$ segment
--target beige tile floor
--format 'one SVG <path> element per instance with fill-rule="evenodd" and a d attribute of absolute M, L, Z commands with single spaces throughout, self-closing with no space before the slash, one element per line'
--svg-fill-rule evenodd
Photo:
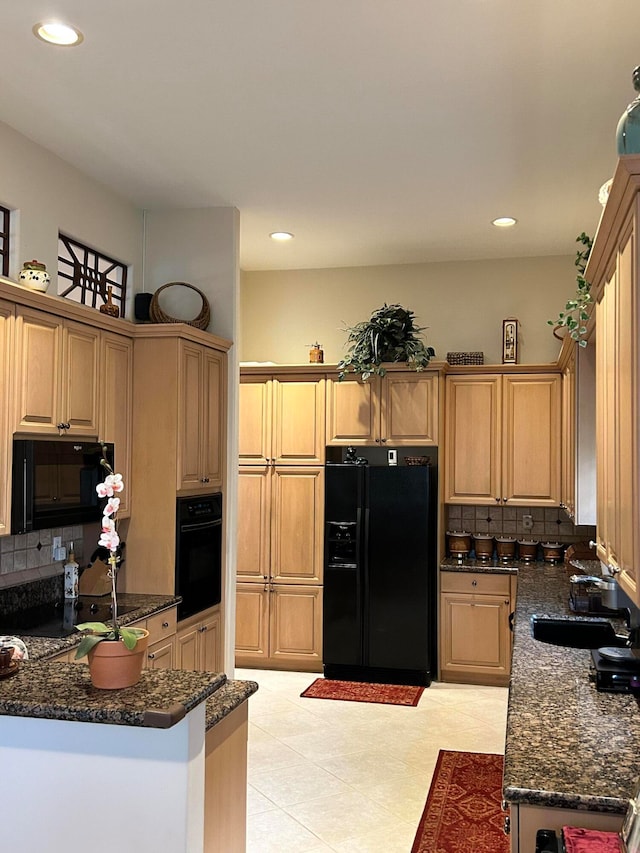
<path fill-rule="evenodd" d="M 299 694 L 318 676 L 307 673 L 237 669 L 236 678 L 256 680 L 261 688 L 249 701 L 249 736 L 247 853 L 305 853 L 309 851 L 337 851 L 341 853 L 409 853 L 424 806 L 439 749 L 503 753 L 508 689 L 436 683 L 425 690 L 417 708 L 302 698 Z"/>

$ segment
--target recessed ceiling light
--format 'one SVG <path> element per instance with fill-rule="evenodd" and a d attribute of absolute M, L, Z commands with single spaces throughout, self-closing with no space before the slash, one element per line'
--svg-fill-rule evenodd
<path fill-rule="evenodd" d="M 292 233 L 283 231 L 271 232 L 270 237 L 274 240 L 284 242 L 293 239 L 294 235 Z"/>
<path fill-rule="evenodd" d="M 507 217 L 499 217 L 491 221 L 495 227 L 506 228 L 514 226 L 517 222 L 516 218 L 505 216 Z"/>
<path fill-rule="evenodd" d="M 32 29 L 35 36 L 44 41 L 59 46 L 76 46 L 82 42 L 84 37 L 80 31 L 70 26 L 53 22 L 35 24 Z"/>

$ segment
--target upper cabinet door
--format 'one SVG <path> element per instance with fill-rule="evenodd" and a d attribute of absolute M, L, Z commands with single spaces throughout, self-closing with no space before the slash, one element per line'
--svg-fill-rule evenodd
<path fill-rule="evenodd" d="M 102 337 L 101 352 L 101 363 L 107 367 L 101 372 L 100 393 L 100 411 L 98 436 L 101 440 L 114 443 L 115 468 L 123 477 L 125 488 L 120 497 L 121 501 L 118 513 L 119 519 L 130 516 L 132 487 L 131 474 L 132 402 L 133 343 L 131 339 L 121 335 L 105 332 Z"/>
<path fill-rule="evenodd" d="M 560 502 L 561 486 L 561 376 L 557 374 L 504 375 L 503 424 L 503 443 L 502 501 L 511 505 L 559 506 Z"/>
<path fill-rule="evenodd" d="M 323 377 L 299 375 L 283 375 L 273 376 L 249 375 L 241 376 L 239 392 L 239 451 L 240 463 L 261 465 L 274 464 L 322 464 L 324 460 L 325 430 L 325 381 Z"/>
<path fill-rule="evenodd" d="M 381 386 L 381 427 L 380 434 L 381 442 L 397 446 L 426 445 L 438 445 L 438 373 L 401 373 L 389 372 L 383 379 Z"/>
<path fill-rule="evenodd" d="M 327 445 L 370 445 L 379 440 L 380 418 L 379 393 L 380 378 L 376 376 L 365 382 L 355 378 L 346 378 L 341 382 L 332 377 L 327 379 L 327 421 Z"/>
<path fill-rule="evenodd" d="M 224 355 L 217 351 L 205 350 L 203 364 L 203 458 L 202 465 L 204 478 L 217 487 L 221 487 L 223 479 L 226 444 L 226 360 Z"/>
<path fill-rule="evenodd" d="M 60 320 L 52 315 L 19 307 L 16 312 L 17 353 L 18 357 L 15 430 L 19 432 L 59 434 L 98 437 L 98 367 L 100 331 L 78 323 Z"/>
<path fill-rule="evenodd" d="M 177 489 L 199 487 L 203 480 L 201 457 L 203 406 L 202 394 L 203 360 L 203 350 L 196 344 L 191 344 L 180 341 L 180 413 L 178 478 Z"/>
<path fill-rule="evenodd" d="M 271 456 L 277 464 L 310 464 L 316 465 L 324 463 L 325 435 L 325 378 L 297 376 L 293 377 L 279 376 L 272 380 L 273 401 L 272 414 L 272 439 Z"/>
<path fill-rule="evenodd" d="M 239 390 L 239 455 L 241 464 L 256 464 L 267 465 L 271 460 L 271 414 L 272 410 L 271 381 L 270 377 L 260 376 L 241 376 Z"/>
<path fill-rule="evenodd" d="M 71 322 L 65 320 L 62 341 L 61 384 L 61 420 L 68 424 L 65 428 L 65 434 L 98 435 L 98 370 L 100 346 L 100 332 L 94 328 Z"/>
<path fill-rule="evenodd" d="M 62 322 L 51 315 L 18 307 L 16 313 L 16 348 L 17 362 L 15 398 L 16 412 L 14 429 L 19 432 L 46 433 L 60 434 L 57 425 L 60 421 L 60 365 L 62 354 Z"/>
<path fill-rule="evenodd" d="M 0 491 L 0 536 L 10 532 L 11 489 L 12 429 L 10 427 L 10 412 L 12 411 L 13 391 L 12 375 L 10 371 L 11 357 L 13 351 L 14 307 L 11 303 L 0 302 L 0 384 L 3 390 L 0 396 L 0 481 L 4 486 Z"/>
<path fill-rule="evenodd" d="M 462 504 L 488 504 L 499 503 L 501 499 L 501 424 L 502 390 L 501 375 L 450 375 L 446 380 L 445 502 Z"/>

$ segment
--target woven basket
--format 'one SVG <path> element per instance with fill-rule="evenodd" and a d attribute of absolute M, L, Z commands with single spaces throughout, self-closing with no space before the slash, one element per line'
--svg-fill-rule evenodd
<path fill-rule="evenodd" d="M 484 365 L 484 352 L 447 352 L 447 362 L 452 365 Z"/>
<path fill-rule="evenodd" d="M 203 293 L 196 287 L 188 283 L 182 282 L 170 282 L 157 289 L 153 295 L 149 308 L 149 315 L 152 322 L 157 323 L 185 323 L 202 330 L 206 329 L 210 322 L 210 307 L 207 299 Z M 167 314 L 159 305 L 159 294 L 167 288 L 176 286 L 185 287 L 198 293 L 202 300 L 202 308 L 198 315 L 192 320 L 185 320 L 173 317 Z"/>

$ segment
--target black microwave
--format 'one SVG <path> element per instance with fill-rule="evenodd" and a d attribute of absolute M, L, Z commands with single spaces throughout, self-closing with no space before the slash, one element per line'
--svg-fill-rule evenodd
<path fill-rule="evenodd" d="M 114 445 L 109 443 L 75 441 L 62 439 L 14 439 L 13 446 L 11 533 L 15 535 L 37 530 L 95 522 L 101 519 L 103 502 L 97 495 L 96 486 L 105 479 L 106 472 L 100 461 L 106 447 L 106 459 L 113 468 L 114 460 Z"/>

